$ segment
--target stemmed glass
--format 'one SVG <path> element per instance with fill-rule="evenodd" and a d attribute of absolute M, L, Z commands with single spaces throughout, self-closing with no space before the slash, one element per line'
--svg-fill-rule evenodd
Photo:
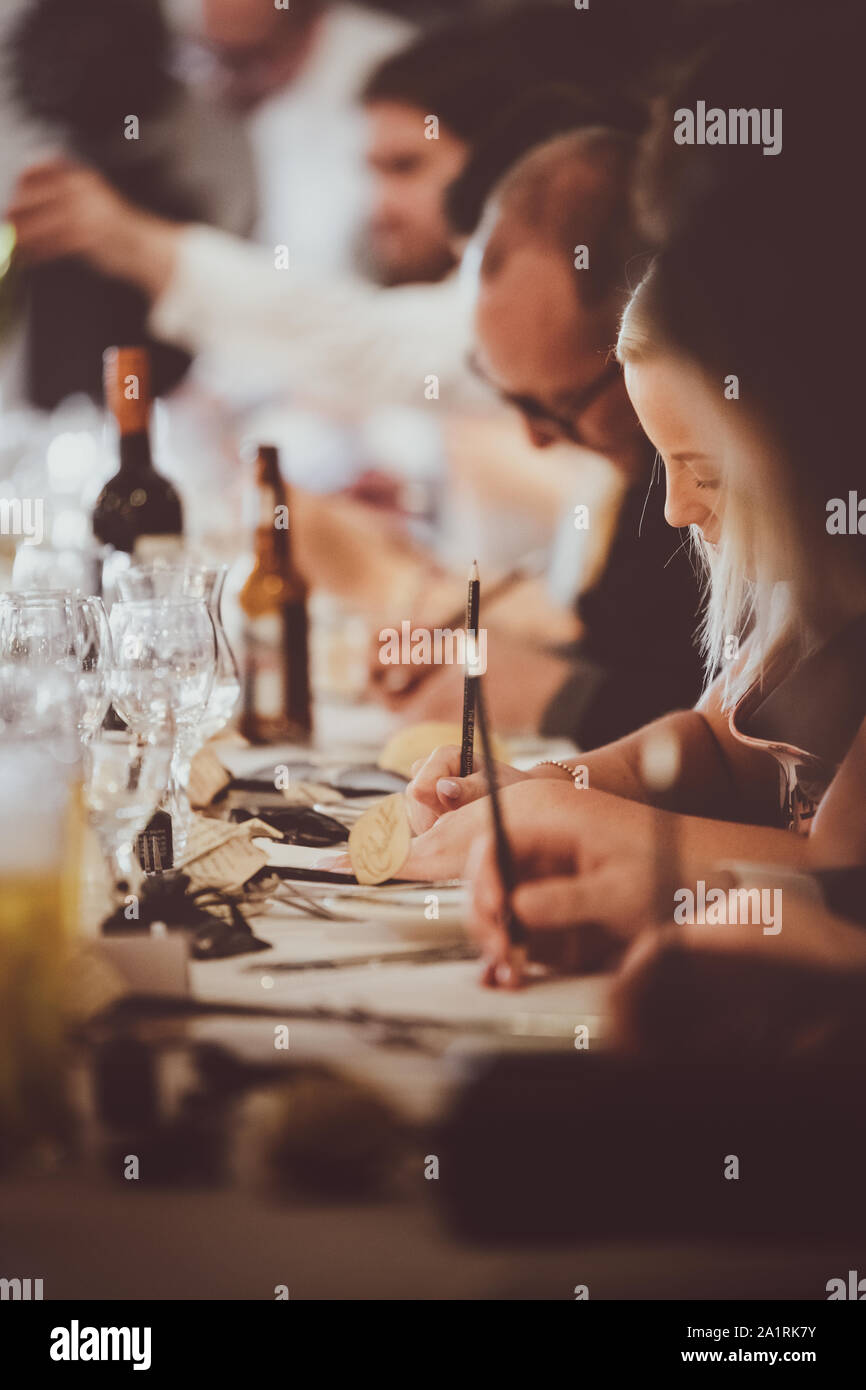
<path fill-rule="evenodd" d="M 161 598 L 171 601 L 181 598 L 200 598 L 206 602 L 214 626 L 217 655 L 215 676 L 207 708 L 195 731 L 199 746 L 217 734 L 227 725 L 239 702 L 241 689 L 237 665 L 222 623 L 220 612 L 223 587 L 228 570 L 226 565 L 210 566 L 189 562 L 173 564 L 155 562 L 149 565 L 135 566 L 117 575 L 117 588 L 122 600 L 152 600 Z M 190 747 L 190 753 L 197 751 L 196 747 Z"/>
<path fill-rule="evenodd" d="M 101 600 L 60 591 L 38 591 L 0 595 L 0 714 L 6 734 L 53 752 L 61 764 L 77 763 L 83 752 L 82 789 L 90 819 L 111 872 L 113 885 L 132 876 L 131 839 L 143 828 L 165 789 L 170 770 L 171 744 L 163 737 L 162 743 L 124 731 L 118 734 L 100 730 L 109 705 L 113 657 L 109 624 Z"/>
<path fill-rule="evenodd" d="M 111 607 L 110 624 L 115 656 L 111 695 L 119 713 L 133 731 L 152 738 L 160 730 L 169 730 L 173 746 L 171 773 L 163 805 L 171 816 L 174 857 L 179 860 L 186 846 L 192 814 L 186 789 L 190 770 L 190 748 L 195 746 L 196 730 L 206 712 L 216 672 L 216 635 L 205 600 L 196 598 L 119 600 Z"/>
<path fill-rule="evenodd" d="M 111 875 L 112 897 L 116 898 L 124 883 L 134 888 L 139 876 L 136 870 L 134 848 L 137 835 L 144 829 L 164 793 L 169 776 L 173 749 L 166 730 L 159 730 L 147 737 L 127 729 L 119 731 L 101 729 L 85 748 L 84 796 L 90 820 Z"/>
<path fill-rule="evenodd" d="M 57 591 L 35 591 L 0 595 L 0 714 L 5 721 L 38 733 L 49 711 L 57 708 L 65 719 L 73 719 L 81 742 L 86 743 L 101 725 L 108 707 L 112 649 L 108 622 L 101 600 Z"/>
<path fill-rule="evenodd" d="M 75 681 L 77 693 L 78 730 L 83 743 L 87 744 L 100 728 L 110 705 L 110 690 L 113 665 L 113 649 L 108 619 L 101 599 L 94 597 L 76 597 L 71 600 L 74 628 Z"/>
<path fill-rule="evenodd" d="M 44 543 L 37 545 L 22 543 L 17 547 L 12 572 L 12 584 L 17 591 L 63 591 L 73 593 L 91 594 L 99 589 L 102 569 L 102 547 L 79 548 L 70 546 L 55 547 Z"/>

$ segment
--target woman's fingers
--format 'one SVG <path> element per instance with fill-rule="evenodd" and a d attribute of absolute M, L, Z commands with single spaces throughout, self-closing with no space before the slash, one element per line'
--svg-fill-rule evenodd
<path fill-rule="evenodd" d="M 436 834 L 441 822 L 436 822 L 431 828 L 412 838 L 409 855 L 398 873 L 401 878 L 417 880 L 432 880 L 443 878 L 458 877 L 462 871 L 462 857 L 457 846 L 449 844 Z"/>
<path fill-rule="evenodd" d="M 600 924 L 591 922 L 551 929 L 529 930 L 524 947 L 515 949 L 500 918 L 498 924 L 482 929 L 474 922 L 472 932 L 484 960 L 482 982 L 491 987 L 518 987 L 528 979 L 527 962 L 545 966 L 563 975 L 592 973 L 610 967 L 622 952 L 622 942 Z"/>
<path fill-rule="evenodd" d="M 479 981 L 483 987 L 494 988 L 497 986 L 496 972 L 496 963 L 493 959 L 485 959 Z"/>
<path fill-rule="evenodd" d="M 551 925 L 543 915 L 546 903 L 554 902 L 554 922 L 561 927 L 570 919 L 574 891 L 579 882 L 574 873 L 574 853 L 573 832 L 535 822 L 521 826 L 515 838 L 518 848 L 513 855 L 513 865 L 517 876 L 551 872 L 554 864 L 561 870 L 557 877 L 544 877 L 537 883 L 524 883 L 511 895 L 512 912 L 531 930 L 527 946 L 531 959 L 558 965 L 561 957 L 569 964 L 572 960 L 561 941 L 550 946 L 540 929 Z M 466 865 L 473 884 L 468 929 L 488 963 L 482 980 L 489 985 L 517 986 L 523 980 L 524 970 L 514 970 L 514 951 L 505 927 L 505 894 L 492 834 L 488 831 L 476 845 Z M 528 921 L 519 910 L 519 894 L 531 885 L 544 889 L 537 904 L 529 903 Z M 563 869 L 572 869 L 571 874 L 561 874 Z M 553 934 L 562 937 L 561 929 Z"/>
<path fill-rule="evenodd" d="M 577 872 L 577 848 L 575 827 L 541 815 L 528 823 L 522 821 L 509 836 L 513 868 L 518 881 Z M 478 853 L 467 862 L 467 871 L 472 881 L 473 906 L 476 913 L 483 917 L 499 913 L 502 905 L 502 885 L 492 832 L 484 835 Z"/>
<path fill-rule="evenodd" d="M 592 869 L 600 867 L 600 853 L 584 843 L 595 836 L 592 809 L 596 804 L 589 791 L 576 793 L 570 783 L 544 779 L 521 778 L 521 774 L 512 769 L 516 783 L 503 787 L 501 800 L 503 819 L 513 852 L 518 879 L 530 876 L 532 862 L 536 857 L 542 873 L 560 872 L 569 865 Z M 448 814 L 439 814 L 415 835 L 403 876 L 415 878 L 449 878 L 463 875 L 473 840 L 491 830 L 490 800 L 485 797 L 464 804 Z M 413 783 L 414 795 L 407 794 L 410 822 L 425 811 L 431 816 L 430 788 L 421 786 L 430 766 L 430 759 Z M 438 750 L 432 757 L 448 756 L 459 757 L 458 749 Z M 617 877 L 614 872 L 611 882 L 616 889 Z"/>
<path fill-rule="evenodd" d="M 412 838 L 409 856 L 400 871 L 400 877 L 416 879 L 454 878 L 463 876 L 471 849 L 479 833 L 488 827 L 488 815 L 486 801 L 476 801 L 436 820 L 428 830 Z"/>
<path fill-rule="evenodd" d="M 511 896 L 510 909 L 527 930 L 527 948 L 532 961 L 565 973 L 584 973 L 606 968 L 621 954 L 623 944 L 641 924 L 640 914 L 629 909 L 631 893 L 618 891 L 618 877 L 602 867 L 577 875 L 571 855 L 573 848 L 565 846 L 559 870 L 519 882 Z M 475 867 L 469 929 L 488 965 L 484 978 L 489 985 L 500 981 L 499 967 L 508 962 L 511 947 L 505 928 L 504 893 L 492 842 L 488 839 Z M 538 864 L 526 865 L 530 872 L 538 873 Z"/>
<path fill-rule="evenodd" d="M 435 785 L 436 794 L 441 807 L 445 810 L 451 810 L 476 800 L 487 795 L 489 788 L 486 775 L 482 770 L 463 777 L 443 777 L 438 779 Z"/>
<path fill-rule="evenodd" d="M 452 777 L 459 774 L 460 762 L 460 750 L 454 746 L 444 746 L 434 750 L 423 762 L 415 773 L 406 790 L 406 807 L 413 833 L 419 835 L 430 829 L 446 808 L 440 801 L 436 789 L 437 783 L 440 779 Z"/>
<path fill-rule="evenodd" d="M 473 803 L 488 795 L 488 783 L 486 772 L 481 770 L 464 777 L 460 777 L 461 751 L 455 745 L 439 747 L 420 765 L 416 762 L 413 766 L 413 775 L 406 792 L 410 823 L 415 834 L 425 833 L 442 814 Z M 527 775 L 508 765 L 496 763 L 498 784 L 504 789 L 514 783 L 528 780 Z"/>
<path fill-rule="evenodd" d="M 585 922 L 552 928 L 530 929 L 527 935 L 525 949 L 528 960 L 537 965 L 543 965 L 563 975 L 592 973 L 612 967 L 622 953 L 623 945 L 621 939 L 597 922 Z M 525 962 L 516 972 L 513 964 L 514 950 L 503 925 L 485 929 L 474 928 L 473 933 L 485 962 L 483 978 L 487 984 L 516 986 L 526 978 Z"/>
<path fill-rule="evenodd" d="M 596 876 L 580 877 L 569 875 L 549 877 L 519 884 L 512 895 L 512 909 L 528 929 L 558 929 L 596 919 L 603 907 L 598 900 Z"/>
<path fill-rule="evenodd" d="M 511 894 L 511 911 L 529 932 L 528 947 L 531 959 L 548 964 L 559 964 L 561 960 L 577 965 L 579 954 L 573 958 L 562 939 L 568 931 L 581 925 L 581 897 L 584 887 L 576 876 L 548 878 L 521 885 Z M 474 895 L 470 932 L 484 955 L 490 959 L 504 960 L 509 942 L 504 925 L 504 895 L 500 884 L 483 889 L 480 899 L 477 889 Z"/>
<path fill-rule="evenodd" d="M 489 780 L 486 767 L 464 777 L 456 776 L 440 777 L 436 783 L 436 794 L 443 809 L 452 810 L 459 806 L 465 805 L 489 795 Z M 515 783 L 529 780 L 526 774 L 507 764 L 495 763 L 497 786 L 503 790 Z"/>

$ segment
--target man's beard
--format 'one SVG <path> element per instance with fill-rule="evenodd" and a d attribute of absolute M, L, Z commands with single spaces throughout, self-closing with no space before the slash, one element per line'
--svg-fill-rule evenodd
<path fill-rule="evenodd" d="M 370 251 L 371 272 L 380 285 L 391 287 L 416 283 L 439 283 L 456 267 L 457 261 L 450 248 L 444 245 L 415 255 L 409 254 L 403 257 L 378 256 L 373 246 Z"/>

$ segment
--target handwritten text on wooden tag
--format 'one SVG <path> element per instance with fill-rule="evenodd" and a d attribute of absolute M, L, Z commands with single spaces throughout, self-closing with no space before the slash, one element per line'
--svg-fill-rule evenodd
<path fill-rule="evenodd" d="M 363 814 L 353 827 L 349 836 L 349 854 L 353 870 L 359 882 L 368 885 L 379 884 L 394 876 L 408 857 L 410 846 L 410 830 L 403 793 L 398 793 L 382 799 Z"/>

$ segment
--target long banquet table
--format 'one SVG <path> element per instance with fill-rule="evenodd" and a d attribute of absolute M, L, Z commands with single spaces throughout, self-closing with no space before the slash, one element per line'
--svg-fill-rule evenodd
<path fill-rule="evenodd" d="M 516 997 L 480 989 L 475 959 L 429 959 L 429 941 L 414 962 L 406 942 L 374 914 L 357 923 L 322 921 L 277 906 L 254 918 L 254 931 L 274 949 L 225 961 L 192 963 L 187 1000 L 142 1000 L 91 1030 L 76 1072 L 84 1136 L 74 1159 L 46 1152 L 41 1168 L 0 1183 L 0 1248 L 5 1269 L 43 1278 L 46 1299 L 273 1299 L 276 1286 L 287 1285 L 292 1299 L 573 1299 L 576 1284 L 589 1284 L 592 1298 L 622 1298 L 820 1297 L 827 1269 L 848 1267 L 850 1251 L 763 1247 L 708 1249 L 698 1243 L 482 1243 L 453 1230 L 438 1207 L 436 1183 L 423 1178 L 432 1138 L 471 1065 L 489 1051 L 573 1048 L 576 1023 L 588 1024 L 591 1048 L 604 1045 L 606 979 L 544 982 Z M 401 1180 L 384 1193 L 331 1194 L 267 1183 L 247 1140 L 270 1102 L 252 1090 L 221 1129 L 202 1123 L 200 1157 L 187 1158 L 183 1172 L 164 1171 L 152 1182 L 144 1159 L 141 1181 L 124 1181 L 119 1169 L 136 1141 L 121 1129 L 107 1145 L 95 1115 L 92 1050 L 100 1055 L 103 1083 L 120 1090 L 119 1108 L 156 1086 L 159 1108 L 174 1115 L 203 1058 L 261 1081 L 293 1073 L 335 1076 L 382 1100 L 411 1136 Z M 382 711 L 367 707 L 320 709 L 316 744 L 332 758 L 365 762 L 374 758 L 389 729 Z M 245 749 L 225 744 L 221 754 L 234 773 L 290 759 L 295 749 Z M 342 967 L 338 961 L 361 950 L 376 960 Z M 354 1135 L 336 1128 L 328 1142 L 353 1146 Z M 274 1048 L 275 1027 L 288 1027 L 288 1048 Z M 529 761 L 564 749 L 528 748 Z M 229 1136 L 227 1161 L 212 1158 Z M 155 1068 L 136 1077 L 148 1058 L 157 1060 Z"/>

